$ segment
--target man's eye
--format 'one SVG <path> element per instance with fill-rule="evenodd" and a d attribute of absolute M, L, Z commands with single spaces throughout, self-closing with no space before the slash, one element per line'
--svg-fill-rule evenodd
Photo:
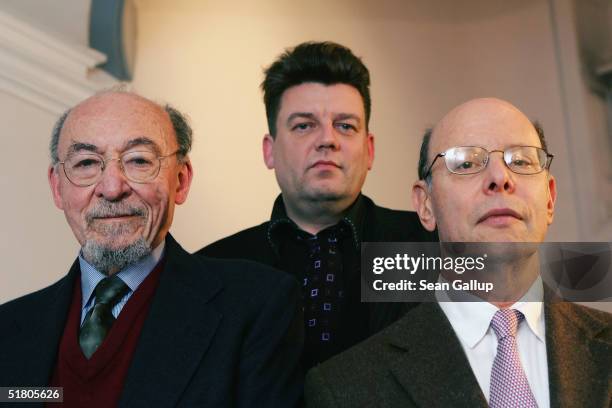
<path fill-rule="evenodd" d="M 131 166 L 144 167 L 152 165 L 152 161 L 149 159 L 142 157 L 133 157 L 135 158 L 130 158 L 125 164 Z"/>
<path fill-rule="evenodd" d="M 73 168 L 88 168 L 100 165 L 100 161 L 95 159 L 84 159 L 77 161 L 73 166 Z"/>
<path fill-rule="evenodd" d="M 532 165 L 532 161 L 528 159 L 514 158 L 516 159 L 513 159 L 512 163 L 514 166 L 525 167 L 530 166 Z"/>
<path fill-rule="evenodd" d="M 461 169 L 467 170 L 465 169 L 471 169 L 474 165 L 474 163 L 469 161 L 464 161 L 456 168 Z"/>
<path fill-rule="evenodd" d="M 299 131 L 307 130 L 313 126 L 312 123 L 306 122 L 304 123 L 299 123 L 293 126 L 292 130 L 301 130 Z"/>
<path fill-rule="evenodd" d="M 356 127 L 351 124 L 347 123 L 340 123 L 336 125 L 342 130 L 345 131 L 352 131 L 350 130 L 356 131 Z"/>

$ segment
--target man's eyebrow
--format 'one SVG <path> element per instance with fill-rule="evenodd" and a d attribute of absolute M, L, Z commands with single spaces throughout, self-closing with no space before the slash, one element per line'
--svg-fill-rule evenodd
<path fill-rule="evenodd" d="M 141 146 L 150 146 L 157 154 L 161 151 L 160 147 L 154 141 L 147 137 L 137 137 L 139 138 L 132 139 L 127 142 L 125 146 L 124 150 L 128 150 L 134 147 Z"/>
<path fill-rule="evenodd" d="M 351 119 L 357 121 L 358 124 L 362 123 L 361 122 L 361 118 L 357 115 L 350 113 L 339 113 L 334 116 L 334 121 L 340 120 L 344 120 Z"/>
<path fill-rule="evenodd" d="M 304 118 L 313 120 L 317 118 L 315 116 L 313 113 L 307 112 L 295 112 L 291 114 L 290 114 L 287 119 L 287 123 L 289 123 L 293 120 L 297 118 Z"/>
<path fill-rule="evenodd" d="M 68 150 L 68 154 L 73 153 L 75 153 L 83 150 L 92 152 L 99 153 L 98 147 L 96 145 L 87 143 L 79 142 L 74 141 L 69 147 Z"/>

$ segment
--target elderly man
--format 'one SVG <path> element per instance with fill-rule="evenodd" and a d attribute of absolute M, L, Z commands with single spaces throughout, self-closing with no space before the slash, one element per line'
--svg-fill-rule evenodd
<path fill-rule="evenodd" d="M 329 42 L 301 44 L 283 54 L 268 68 L 262 85 L 269 132 L 263 139 L 263 155 L 266 166 L 274 171 L 282 194 L 275 201 L 270 220 L 209 245 L 199 252 L 209 256 L 228 258 L 246 258 L 274 266 L 295 276 L 302 285 L 306 336 L 304 362 L 306 368 L 325 360 L 377 332 L 401 316 L 406 304 L 364 304 L 360 302 L 360 246 L 362 241 L 432 241 L 437 239 L 421 227 L 415 213 L 382 208 L 360 193 L 368 171 L 372 166 L 374 158 L 374 136 L 369 130 L 371 103 L 369 88 L 370 80 L 368 69 L 348 48 Z"/>
<path fill-rule="evenodd" d="M 175 206 L 186 201 L 192 178 L 192 168 L 188 155 L 191 145 L 191 130 L 182 115 L 171 107 L 162 107 L 136 94 L 112 91 L 98 94 L 75 106 L 58 121 L 51 140 L 52 163 L 47 172 L 55 204 L 63 212 L 82 250 L 66 276 L 50 287 L 0 306 L 0 386 L 63 386 L 64 403 L 74 406 L 293 406 L 302 396 L 299 363 L 302 333 L 298 286 L 290 276 L 247 261 L 220 261 L 191 256 L 169 234 Z"/>
<path fill-rule="evenodd" d="M 530 287 L 519 285 L 512 291 L 515 297 L 491 299 L 487 302 L 425 302 L 414 308 L 401 319 L 377 335 L 310 371 L 306 381 L 306 404 L 313 407 L 397 406 L 408 407 L 506 407 L 609 407 L 611 403 L 612 331 L 610 314 L 567 303 L 549 302 L 541 278 L 530 279 Z M 548 171 L 552 156 L 548 153 L 541 128 L 534 126 L 516 107 L 497 99 L 475 99 L 455 108 L 424 138 L 419 166 L 419 181 L 413 186 L 413 201 L 423 225 L 429 230 L 438 229 L 440 240 L 447 242 L 514 242 L 518 245 L 490 246 L 497 250 L 491 255 L 496 270 L 518 274 L 531 264 L 534 254 L 525 243 L 537 243 L 542 241 L 553 218 L 557 184 Z M 537 295 L 536 301 L 525 301 L 528 293 Z"/>

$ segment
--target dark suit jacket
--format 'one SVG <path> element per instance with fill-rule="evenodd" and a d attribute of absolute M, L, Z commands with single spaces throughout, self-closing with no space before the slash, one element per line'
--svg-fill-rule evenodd
<path fill-rule="evenodd" d="M 211 407 L 245 406 L 288 407 L 296 405 L 302 394 L 303 383 L 298 365 L 302 346 L 302 324 L 298 304 L 299 292 L 294 280 L 285 274 L 251 262 L 208 259 L 189 255 L 169 235 L 166 240 L 165 264 L 122 390 L 119 406 L 132 407 L 206 406 Z M 66 277 L 49 287 L 0 306 L 0 386 L 46 386 L 50 380 L 71 301 L 74 282 L 81 276 L 77 259 Z"/>
<path fill-rule="evenodd" d="M 486 400 L 473 373 L 460 343 L 445 315 L 437 303 L 422 303 L 384 331 L 309 371 L 306 381 L 305 393 L 306 407 L 487 407 Z M 610 314 L 569 303 L 546 303 L 545 309 L 546 341 L 551 407 L 610 407 L 612 400 L 612 318 Z"/>
<path fill-rule="evenodd" d="M 416 212 L 393 210 L 377 206 L 370 198 L 362 195 L 365 211 L 362 235 L 362 242 L 437 242 L 437 234 L 428 232 L 423 228 Z M 232 258 L 247 259 L 280 268 L 279 260 L 268 240 L 268 228 L 270 223 L 267 221 L 259 225 L 244 230 L 215 242 L 199 250 L 196 254 L 219 258 Z M 376 333 L 401 317 L 412 304 L 400 303 L 368 303 L 368 317 L 369 335 Z M 353 276 L 349 276 L 347 282 L 347 288 L 352 286 L 350 282 L 359 281 L 360 277 L 357 272 Z"/>

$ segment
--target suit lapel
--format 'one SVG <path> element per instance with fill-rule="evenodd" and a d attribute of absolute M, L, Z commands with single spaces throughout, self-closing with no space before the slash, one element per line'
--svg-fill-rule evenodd
<path fill-rule="evenodd" d="M 398 319 L 402 314 L 405 309 L 402 305 L 397 303 L 375 302 L 367 302 L 368 314 L 368 334 L 373 335 Z M 378 222 L 374 204 L 368 197 L 362 195 L 363 199 L 364 212 L 363 223 L 361 234 L 360 251 L 363 242 L 383 242 L 387 240 L 384 234 L 384 230 L 378 231 Z M 361 264 L 359 264 L 358 273 L 351 277 L 353 279 L 359 279 L 360 285 L 363 278 Z"/>
<path fill-rule="evenodd" d="M 140 405 L 157 406 L 171 406 L 176 405 L 180 396 L 199 364 L 210 344 L 222 315 L 207 303 L 223 288 L 221 282 L 212 275 L 203 270 L 196 257 L 190 255 L 177 244 L 170 235 L 166 242 L 166 263 L 160 277 L 160 281 L 145 322 L 125 383 L 119 406 L 131 406 L 130 401 L 137 398 Z"/>
<path fill-rule="evenodd" d="M 15 372 L 16 377 L 23 373 L 23 378 L 15 378 L 15 384 L 44 386 L 49 383 L 57 356 L 59 344 L 63 331 L 71 302 L 75 279 L 79 278 L 79 270 L 78 261 L 74 262 L 67 276 L 48 289 L 49 293 L 41 299 L 36 309 L 29 312 L 26 316 L 27 320 L 21 319 L 15 321 L 16 331 L 15 329 L 16 338 L 10 339 L 11 343 L 17 344 L 22 353 L 16 353 L 15 357 L 28 355 L 32 358 L 19 359 L 19 367 Z"/>
<path fill-rule="evenodd" d="M 546 341 L 549 372 L 549 383 L 551 407 L 566 406 L 608 406 L 610 397 L 609 393 L 610 363 L 610 344 L 596 338 L 598 334 L 609 328 L 606 323 L 597 319 L 570 303 L 545 303 Z"/>
<path fill-rule="evenodd" d="M 392 242 L 397 240 L 402 235 L 388 226 L 391 224 L 396 228 L 402 228 L 402 226 L 388 221 L 369 197 L 363 196 L 364 216 L 362 235 L 362 242 Z M 397 320 L 409 310 L 413 308 L 418 303 L 376 302 L 367 302 L 369 335 L 375 334 Z M 352 279 L 359 279 L 360 285 L 363 278 L 360 264 L 359 273 Z"/>
<path fill-rule="evenodd" d="M 74 289 L 75 279 L 80 279 L 80 270 L 77 259 L 73 265 L 69 274 L 60 284 L 55 295 L 52 305 L 48 311 L 48 317 L 43 320 L 42 325 L 41 332 L 45 338 L 52 339 L 48 345 L 43 345 L 39 340 L 40 353 L 46 357 L 41 358 L 40 366 L 41 368 L 41 375 L 47 374 L 47 382 L 50 378 L 51 373 L 56 360 L 59 348 L 59 344 L 63 333 L 72 299 Z"/>
<path fill-rule="evenodd" d="M 462 348 L 450 324 L 437 303 L 430 302 L 421 304 L 410 311 L 394 326 L 397 330 L 392 331 L 389 340 L 390 344 L 402 350 L 399 358 L 394 358 L 390 367 L 392 373 L 401 386 L 407 391 L 417 406 L 430 407 L 461 406 L 486 407 L 487 403 L 477 382 Z"/>

